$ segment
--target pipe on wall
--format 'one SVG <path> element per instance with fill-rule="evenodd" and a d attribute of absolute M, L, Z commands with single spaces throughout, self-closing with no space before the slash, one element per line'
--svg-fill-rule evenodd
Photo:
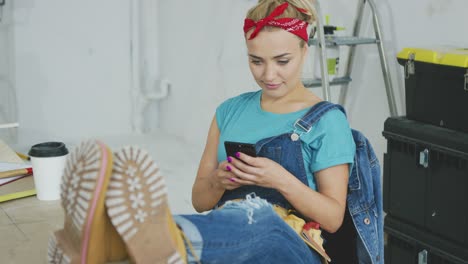
<path fill-rule="evenodd" d="M 131 102 L 132 112 L 131 119 L 132 130 L 137 133 L 143 133 L 149 131 L 151 127 L 159 127 L 159 107 L 148 107 L 164 99 L 169 95 L 170 81 L 160 78 L 159 59 L 159 37 L 158 12 L 159 0 L 130 0 L 131 46 L 131 81 L 132 85 L 131 92 L 132 104 Z M 147 111 L 150 109 L 155 111 Z"/>

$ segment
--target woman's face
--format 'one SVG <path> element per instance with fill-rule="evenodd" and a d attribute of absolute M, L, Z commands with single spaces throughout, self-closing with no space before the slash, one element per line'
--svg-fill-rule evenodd
<path fill-rule="evenodd" d="M 296 36 L 284 30 L 275 29 L 273 30 L 262 30 L 254 39 L 248 40 L 248 38 L 253 31 L 248 32 L 246 36 L 246 41 L 248 52 L 250 69 L 256 82 L 262 89 L 264 95 L 277 98 L 281 97 L 289 93 L 295 89 L 302 86 L 301 79 L 302 68 L 307 52 L 307 46 L 300 47 L 300 39 Z"/>

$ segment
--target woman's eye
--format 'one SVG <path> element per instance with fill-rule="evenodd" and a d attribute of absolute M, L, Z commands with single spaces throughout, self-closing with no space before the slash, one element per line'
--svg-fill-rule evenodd
<path fill-rule="evenodd" d="M 277 62 L 281 65 L 285 65 L 289 63 L 289 60 L 281 60 Z"/>
<path fill-rule="evenodd" d="M 251 60 L 251 64 L 252 63 L 256 65 L 260 65 L 261 63 L 261 61 L 257 60 Z"/>

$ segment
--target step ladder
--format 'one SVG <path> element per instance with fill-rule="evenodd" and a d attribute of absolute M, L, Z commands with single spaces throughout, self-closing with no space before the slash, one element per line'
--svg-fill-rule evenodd
<path fill-rule="evenodd" d="M 330 86 L 339 85 L 341 86 L 339 98 L 339 104 L 344 105 L 346 98 L 349 84 L 352 80 L 351 75 L 355 54 L 356 46 L 366 44 L 376 44 L 378 48 L 385 87 L 389 106 L 390 116 L 397 116 L 397 112 L 394 93 L 388 63 L 384 51 L 380 21 L 374 0 L 358 0 L 358 4 L 352 36 L 325 38 L 324 29 L 322 19 L 322 13 L 320 7 L 319 0 L 315 0 L 314 3 L 317 27 L 317 38 L 309 38 L 308 46 L 314 46 L 318 45 L 320 52 L 314 56 L 319 56 L 320 62 L 321 79 L 303 78 L 302 81 L 306 88 L 322 87 L 324 100 L 331 101 Z M 350 47 L 348 54 L 348 58 L 344 76 L 335 78 L 331 82 L 329 79 L 326 57 L 326 48 L 335 45 L 345 45 Z M 373 25 L 375 34 L 375 38 L 367 38 L 359 37 L 364 9 L 368 2 L 372 13 Z"/>

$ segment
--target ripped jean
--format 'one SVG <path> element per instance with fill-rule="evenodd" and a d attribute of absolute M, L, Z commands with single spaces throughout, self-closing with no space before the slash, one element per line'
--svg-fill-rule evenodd
<path fill-rule="evenodd" d="M 246 200 L 233 202 L 229 200 L 222 208 L 211 211 L 208 215 L 180 215 L 174 216 L 175 220 L 192 243 L 195 253 L 204 264 L 219 263 L 266 263 L 270 264 L 279 263 L 306 263 L 317 264 L 321 263 L 319 255 L 308 247 L 290 227 L 276 214 L 271 205 L 265 200 L 248 195 Z M 188 263 L 196 263 L 195 259 L 187 246 Z"/>

